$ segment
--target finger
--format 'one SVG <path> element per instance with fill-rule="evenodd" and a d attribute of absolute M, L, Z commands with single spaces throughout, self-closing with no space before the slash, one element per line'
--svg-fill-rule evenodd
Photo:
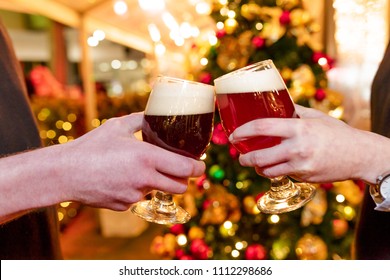
<path fill-rule="evenodd" d="M 151 147 L 148 150 L 154 154 L 153 158 L 155 162 L 155 167 L 159 172 L 180 178 L 198 177 L 204 174 L 205 170 L 205 164 L 203 161 L 197 160 L 184 156 L 177 154 L 151 144 L 145 143 Z"/>
<path fill-rule="evenodd" d="M 269 178 L 274 178 L 280 176 L 288 176 L 292 172 L 291 167 L 289 164 L 284 162 L 285 163 L 282 163 L 274 165 L 262 167 L 255 167 L 256 173 L 262 176 Z"/>
<path fill-rule="evenodd" d="M 239 142 L 252 137 L 259 136 L 275 136 L 285 138 L 291 137 L 294 133 L 293 124 L 300 120 L 296 119 L 274 118 L 266 118 L 262 119 L 257 119 L 244 124 L 236 129 L 229 137 L 229 141 L 233 143 Z"/>
<path fill-rule="evenodd" d="M 138 113 L 133 113 L 127 116 L 125 116 L 126 126 L 127 127 L 128 127 L 132 135 L 133 133 L 138 131 L 141 130 L 142 126 L 142 123 L 144 115 L 143 112 L 136 112 Z"/>
<path fill-rule="evenodd" d="M 318 110 L 311 108 L 306 107 L 296 104 L 295 103 L 295 108 L 297 113 L 300 117 L 301 118 L 322 118 L 327 115 L 322 112 Z"/>
<path fill-rule="evenodd" d="M 239 161 L 241 165 L 246 166 L 254 166 L 262 168 L 268 166 L 272 166 L 279 163 L 289 161 L 289 153 L 285 149 L 283 144 L 280 144 L 271 148 L 270 148 L 249 152 L 245 154 L 240 154 Z"/>
<path fill-rule="evenodd" d="M 162 191 L 174 194 L 179 194 L 183 193 L 187 190 L 188 184 L 188 179 L 184 178 L 179 178 L 165 174 L 159 173 L 161 174 L 156 174 L 153 179 L 154 183 L 153 184 L 153 189 Z"/>

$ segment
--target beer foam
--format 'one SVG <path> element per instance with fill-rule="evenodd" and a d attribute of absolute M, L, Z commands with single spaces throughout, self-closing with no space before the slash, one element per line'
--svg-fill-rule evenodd
<path fill-rule="evenodd" d="M 214 81 L 216 93 L 226 94 L 229 93 L 239 93 L 261 91 L 267 91 L 280 90 L 285 88 L 284 83 L 276 69 L 267 69 L 260 71 L 238 71 L 229 73 L 222 77 L 218 78 Z"/>
<path fill-rule="evenodd" d="M 214 112 L 215 106 L 215 100 L 214 87 L 210 85 L 202 84 L 188 81 L 184 83 L 172 83 L 156 82 L 149 97 L 148 103 L 145 109 L 145 114 L 150 115 L 185 115 L 200 114 Z"/>

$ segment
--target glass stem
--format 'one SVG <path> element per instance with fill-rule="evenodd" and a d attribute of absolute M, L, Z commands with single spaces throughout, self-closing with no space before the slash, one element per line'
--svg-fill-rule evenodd
<path fill-rule="evenodd" d="M 271 178 L 270 177 L 271 183 L 270 191 L 271 189 L 270 196 L 271 198 L 277 200 L 282 200 L 290 198 L 296 196 L 300 194 L 300 190 L 295 186 L 287 176 L 278 176 L 280 177 Z"/>
<path fill-rule="evenodd" d="M 166 193 L 159 191 L 157 191 L 153 198 L 152 198 L 150 202 L 150 206 L 155 211 L 160 214 L 163 214 L 168 216 L 175 215 L 176 211 L 176 206 L 174 202 L 173 203 L 173 198 L 172 194 Z"/>

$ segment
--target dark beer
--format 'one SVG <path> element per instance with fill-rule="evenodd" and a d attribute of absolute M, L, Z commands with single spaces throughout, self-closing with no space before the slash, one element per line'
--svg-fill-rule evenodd
<path fill-rule="evenodd" d="M 142 130 L 143 139 L 148 142 L 174 152 L 197 159 L 199 159 L 206 149 L 210 141 L 213 127 L 213 112 L 208 112 L 210 113 L 185 115 L 164 116 L 150 115 L 145 115 L 144 118 Z"/>
<path fill-rule="evenodd" d="M 174 152 L 197 159 L 199 159 L 205 151 L 211 139 L 213 128 L 214 119 L 215 99 L 214 89 L 212 86 L 188 81 L 184 83 L 172 79 L 165 82 L 156 83 L 150 96 L 145 110 L 142 131 L 143 139 L 148 142 Z"/>
<path fill-rule="evenodd" d="M 228 136 L 238 127 L 250 121 L 261 118 L 288 118 L 297 117 L 293 103 L 289 94 L 283 82 L 280 78 L 279 73 L 274 69 L 268 69 L 261 71 L 257 71 L 239 72 L 226 75 L 220 79 L 215 80 L 218 107 L 223 128 Z M 244 140 L 233 145 L 242 153 L 246 153 L 250 151 L 270 147 L 279 144 L 281 140 L 280 137 L 259 136 Z"/>

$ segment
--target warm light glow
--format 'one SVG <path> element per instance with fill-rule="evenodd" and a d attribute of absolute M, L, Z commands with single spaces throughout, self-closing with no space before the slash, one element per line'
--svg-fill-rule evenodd
<path fill-rule="evenodd" d="M 62 129 L 66 131 L 70 131 L 72 128 L 72 124 L 69 122 L 64 122 L 62 126 Z"/>
<path fill-rule="evenodd" d="M 115 1 L 113 8 L 115 13 L 118 15 L 122 15 L 126 14 L 126 13 L 128 9 L 128 7 L 125 1 L 121 0 L 116 0 L 118 1 Z"/>
<path fill-rule="evenodd" d="M 174 30 L 178 30 L 179 28 L 179 26 L 177 22 L 173 16 L 168 12 L 164 12 L 162 16 L 162 18 L 165 24 L 169 29 Z"/>
<path fill-rule="evenodd" d="M 341 106 L 340 106 L 335 109 L 328 112 L 328 116 L 329 115 L 335 118 L 340 119 L 341 119 L 344 114 L 344 108 Z"/>
<path fill-rule="evenodd" d="M 341 203 L 345 201 L 345 198 L 342 194 L 338 194 L 336 197 L 336 201 L 340 203 Z"/>
<path fill-rule="evenodd" d="M 218 30 L 219 29 L 220 30 L 224 28 L 224 23 L 222 22 L 217 22 L 216 26 Z"/>
<path fill-rule="evenodd" d="M 233 226 L 232 222 L 230 221 L 225 221 L 223 225 L 225 229 L 231 229 Z"/>
<path fill-rule="evenodd" d="M 99 41 L 101 41 L 105 39 L 105 32 L 101 30 L 95 30 L 93 34 L 93 38 L 94 37 Z"/>
<path fill-rule="evenodd" d="M 203 15 L 208 15 L 210 14 L 212 9 L 211 8 L 210 4 L 206 2 L 202 2 L 204 1 L 197 3 L 195 7 L 197 13 Z"/>
<path fill-rule="evenodd" d="M 155 51 L 156 55 L 160 56 L 164 54 L 166 50 L 165 46 L 160 42 L 156 44 L 155 47 Z"/>
<path fill-rule="evenodd" d="M 200 59 L 200 63 L 202 66 L 206 66 L 208 63 L 208 59 L 206 58 L 202 58 Z"/>
<path fill-rule="evenodd" d="M 242 250 L 244 248 L 244 244 L 242 242 L 238 242 L 235 244 L 235 248 L 238 250 Z"/>
<path fill-rule="evenodd" d="M 111 67 L 114 69 L 120 69 L 121 67 L 121 61 L 120 61 L 116 59 L 114 60 L 112 60 L 111 63 Z"/>
<path fill-rule="evenodd" d="M 178 245 L 183 246 L 187 244 L 187 238 L 185 234 L 179 234 L 176 239 L 178 244 Z"/>
<path fill-rule="evenodd" d="M 138 0 L 139 5 L 141 8 L 142 9 L 146 11 L 160 11 L 164 9 L 165 9 L 165 1 L 163 0 Z"/>
<path fill-rule="evenodd" d="M 60 206 L 64 208 L 68 207 L 71 203 L 72 202 L 62 202 L 61 201 Z"/>
<path fill-rule="evenodd" d="M 155 24 L 153 23 L 152 23 L 148 25 L 148 29 L 150 36 L 152 40 L 152 41 L 157 42 L 159 42 L 161 39 L 161 35 L 159 30 Z"/>
<path fill-rule="evenodd" d="M 238 250 L 233 250 L 231 254 L 232 256 L 232 257 L 236 258 L 239 257 L 240 253 Z"/>
<path fill-rule="evenodd" d="M 100 126 L 100 120 L 98 119 L 93 119 L 91 122 L 92 127 L 96 127 L 95 128 Z"/>
<path fill-rule="evenodd" d="M 92 36 L 90 36 L 89 38 L 88 36 L 87 43 L 90 47 L 96 47 L 99 43 L 99 41 L 97 40 L 98 39 Z"/>
<path fill-rule="evenodd" d="M 209 35 L 208 39 L 211 46 L 213 46 L 217 44 L 218 42 L 218 38 L 213 34 L 214 35 Z"/>
<path fill-rule="evenodd" d="M 271 215 L 269 218 L 269 221 L 274 224 L 278 223 L 280 220 L 280 219 L 279 215 L 273 214 L 275 215 Z"/>
<path fill-rule="evenodd" d="M 231 19 L 236 17 L 236 15 L 235 11 L 231 10 L 229 10 L 227 14 L 228 17 L 231 18 Z"/>

